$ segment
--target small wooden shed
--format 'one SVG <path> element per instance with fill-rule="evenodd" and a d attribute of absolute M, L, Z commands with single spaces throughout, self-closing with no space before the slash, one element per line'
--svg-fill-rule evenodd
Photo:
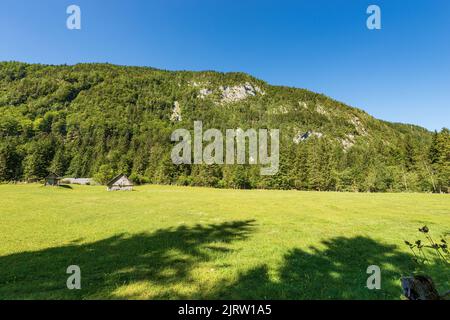
<path fill-rule="evenodd" d="M 133 187 L 133 185 L 126 175 L 122 174 L 119 174 L 110 181 L 107 184 L 107 191 L 132 191 Z"/>
<path fill-rule="evenodd" d="M 59 186 L 62 178 L 55 174 L 56 173 L 51 172 L 45 179 L 45 186 Z"/>

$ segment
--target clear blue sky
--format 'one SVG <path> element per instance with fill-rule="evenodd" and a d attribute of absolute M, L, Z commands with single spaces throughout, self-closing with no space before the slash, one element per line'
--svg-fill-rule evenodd
<path fill-rule="evenodd" d="M 51 64 L 72 64 L 80 62 L 106 62 L 125 65 L 141 65 L 173 70 L 207 70 L 247 72 L 270 83 L 306 88 L 329 96 L 362 109 L 381 119 L 417 124 L 432 130 L 450 126 L 450 0 L 297 0 L 293 1 L 237 0 L 70 0 L 2 0 L 0 4 L 0 59 Z M 382 11 L 382 31 L 371 31 L 366 28 L 366 10 L 369 4 L 378 4 Z M 82 13 L 82 29 L 73 31 L 66 29 L 66 7 L 71 4 L 80 5 Z"/>

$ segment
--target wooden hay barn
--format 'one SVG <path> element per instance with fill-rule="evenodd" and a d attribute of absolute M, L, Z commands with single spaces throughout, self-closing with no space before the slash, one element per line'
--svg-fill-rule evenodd
<path fill-rule="evenodd" d="M 110 180 L 107 184 L 107 191 L 132 191 L 133 187 L 133 185 L 126 175 L 122 174 L 115 176 L 111 181 Z"/>
<path fill-rule="evenodd" d="M 50 173 L 45 179 L 45 186 L 59 186 L 62 178 L 57 175 L 54 173 Z"/>

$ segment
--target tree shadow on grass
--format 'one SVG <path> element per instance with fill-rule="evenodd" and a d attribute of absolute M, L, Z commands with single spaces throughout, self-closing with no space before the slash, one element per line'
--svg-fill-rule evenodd
<path fill-rule="evenodd" d="M 417 266 L 412 260 L 410 255 L 400 252 L 396 246 L 381 244 L 374 240 L 364 237 L 357 237 L 351 238 L 339 237 L 322 242 L 323 248 L 310 247 L 307 251 L 296 248 L 289 251 L 285 254 L 281 267 L 275 273 L 271 273 L 267 265 L 262 265 L 240 275 L 237 280 L 232 283 L 223 282 L 217 292 L 209 298 L 238 299 L 399 299 L 402 293 L 400 282 L 400 277 L 417 271 Z M 448 265 L 432 264 L 420 270 L 434 277 L 435 281 L 445 285 L 449 275 Z M 365 273 L 369 265 L 378 265 L 381 269 L 381 290 L 369 290 L 366 286 L 368 277 L 372 274 Z"/>
<path fill-rule="evenodd" d="M 76 299 L 93 297 L 100 298 L 114 298 L 112 291 L 117 287 L 141 281 L 147 281 L 164 286 L 187 283 L 191 280 L 190 271 L 201 262 L 209 261 L 216 252 L 223 253 L 229 251 L 226 244 L 246 239 L 254 226 L 254 220 L 246 221 L 235 221 L 218 224 L 186 226 L 158 230 L 149 234 L 145 233 L 128 236 L 124 234 L 87 244 L 74 243 L 66 246 L 46 249 L 40 251 L 19 253 L 0 257 L 0 299 Z M 82 290 L 68 290 L 66 286 L 67 277 L 66 270 L 69 265 L 77 265 L 81 267 Z"/>
<path fill-rule="evenodd" d="M 67 246 L 45 249 L 40 251 L 19 253 L 0 257 L 0 299 L 75 299 L 98 298 L 133 298 L 137 295 L 124 293 L 116 294 L 115 289 L 142 282 L 163 288 L 149 297 L 163 299 L 185 298 L 224 299 L 398 299 L 401 295 L 400 277 L 417 271 L 417 266 L 408 255 L 395 246 L 383 244 L 366 237 L 338 237 L 322 242 L 319 246 L 306 249 L 294 248 L 286 252 L 279 268 L 263 264 L 238 275 L 235 280 L 216 281 L 203 290 L 199 289 L 192 271 L 203 262 L 213 261 L 219 255 L 231 253 L 228 244 L 246 239 L 254 229 L 254 220 L 205 225 L 162 229 L 153 232 L 134 235 L 119 235 L 85 245 L 78 240 Z M 421 270 L 433 278 L 441 290 L 448 289 L 449 271 L 447 265 L 431 264 Z M 66 270 L 69 265 L 80 265 L 82 273 L 82 290 L 67 290 L 66 285 L 67 275 Z M 381 269 L 381 290 L 370 290 L 365 287 L 368 276 L 366 270 L 369 265 L 378 265 Z M 189 294 L 178 290 L 179 286 L 192 288 Z"/>

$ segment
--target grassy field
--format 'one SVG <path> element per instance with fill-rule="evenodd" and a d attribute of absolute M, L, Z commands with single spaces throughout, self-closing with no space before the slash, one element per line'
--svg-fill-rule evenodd
<path fill-rule="evenodd" d="M 142 186 L 131 192 L 106 192 L 104 187 L 76 186 L 69 188 L 44 187 L 37 185 L 0 185 L 0 299 L 174 299 L 178 298 L 221 299 L 235 298 L 286 299 L 401 299 L 400 276 L 420 271 L 431 275 L 441 290 L 450 288 L 450 272 L 448 266 L 434 262 L 418 269 L 403 241 L 421 238 L 417 228 L 427 224 L 434 236 L 450 236 L 450 196 L 425 194 L 373 194 L 246 190 L 228 190 L 163 186 Z M 366 268 L 373 264 L 382 267 L 382 290 L 368 290 Z M 66 268 L 70 265 L 80 265 L 82 290 L 68 290 Z"/>

